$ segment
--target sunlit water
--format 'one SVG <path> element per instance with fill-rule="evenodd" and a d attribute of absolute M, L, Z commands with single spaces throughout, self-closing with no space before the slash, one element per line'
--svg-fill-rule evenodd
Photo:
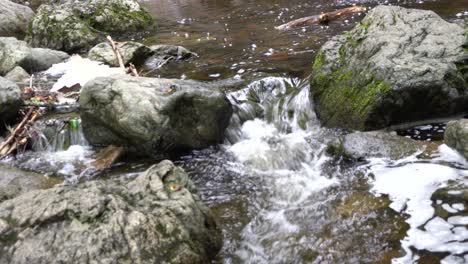
<path fill-rule="evenodd" d="M 369 7 L 385 1 L 261 1 L 235 0 L 229 1 L 159 0 L 143 2 L 157 19 L 159 26 L 158 34 L 145 37 L 146 44 L 158 43 L 182 45 L 201 55 L 184 63 L 173 62 L 152 74 L 158 76 L 195 79 L 219 83 L 236 109 L 223 144 L 211 148 L 193 152 L 177 159 L 176 163 L 187 170 L 218 220 L 224 236 L 224 246 L 214 263 L 226 263 L 468 263 L 467 201 L 454 198 L 467 191 L 468 163 L 455 152 L 442 144 L 432 158 L 423 160 L 413 156 L 402 160 L 370 159 L 356 164 L 329 156 L 326 151 L 326 145 L 344 132 L 321 128 L 315 115 L 310 97 L 307 76 L 317 49 L 330 37 L 352 28 L 365 14 L 360 14 L 330 23 L 286 32 L 277 32 L 272 28 L 293 19 L 356 4 L 363 4 Z M 68 131 L 59 126 L 52 138 L 38 133 L 34 152 L 27 152 L 8 162 L 24 169 L 36 171 L 74 183 L 89 179 L 87 169 L 91 167 L 94 151 L 83 139 L 81 130 Z M 449 20 L 467 17 L 468 5 L 462 0 L 444 1 L 391 1 L 389 3 L 434 10 Z M 155 161 L 127 161 L 100 175 L 104 177 L 132 177 Z M 433 197 L 437 191 L 457 185 L 457 190 L 448 191 L 448 196 Z M 74 81 L 88 76 L 78 74 L 65 79 Z"/>

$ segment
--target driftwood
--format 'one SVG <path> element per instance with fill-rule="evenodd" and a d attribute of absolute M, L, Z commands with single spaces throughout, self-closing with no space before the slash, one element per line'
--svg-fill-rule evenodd
<path fill-rule="evenodd" d="M 122 57 L 116 44 L 113 40 L 111 36 L 107 36 L 107 39 L 111 45 L 115 54 L 116 55 L 119 66 L 123 71 L 126 74 L 131 74 L 132 76 L 136 76 L 138 77 L 139 75 L 134 65 L 130 63 L 130 65 L 127 69 L 124 64 Z"/>
<path fill-rule="evenodd" d="M 111 145 L 103 149 L 96 155 L 95 159 L 92 163 L 92 164 L 96 171 L 101 171 L 105 169 L 110 167 L 113 164 L 121 157 L 124 155 L 125 151 L 123 147 L 118 147 Z"/>
<path fill-rule="evenodd" d="M 285 31 L 294 28 L 307 26 L 311 25 L 324 23 L 340 18 L 356 13 L 364 11 L 366 8 L 362 6 L 354 6 L 330 12 L 312 16 L 306 17 L 291 21 L 282 25 L 275 27 L 275 29 Z"/>
<path fill-rule="evenodd" d="M 19 146 L 25 146 L 28 141 L 30 137 L 29 130 L 34 122 L 35 122 L 40 115 L 36 107 L 30 107 L 28 111 L 19 124 L 15 128 L 11 133 L 9 137 L 0 145 L 0 160 L 7 156 L 11 154 L 16 150 L 17 150 Z"/>

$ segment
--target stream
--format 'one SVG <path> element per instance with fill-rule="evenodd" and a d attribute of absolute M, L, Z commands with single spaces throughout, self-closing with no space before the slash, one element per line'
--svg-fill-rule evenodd
<path fill-rule="evenodd" d="M 322 44 L 331 37 L 350 29 L 364 17 L 364 13 L 326 24 L 284 32 L 277 32 L 273 27 L 297 18 L 358 4 L 371 7 L 377 4 L 395 4 L 433 10 L 447 20 L 468 18 L 468 3 L 463 0 L 406 1 L 342 0 L 287 1 L 283 0 L 144 0 L 143 4 L 158 21 L 158 32 L 139 40 L 147 44 L 167 44 L 184 46 L 200 56 L 185 62 L 174 62 L 152 73 L 153 77 L 192 79 L 211 82 L 223 87 L 235 109 L 224 143 L 210 148 L 191 152 L 175 158 L 174 162 L 187 171 L 217 219 L 223 234 L 224 245 L 213 263 L 468 263 L 468 206 L 466 197 L 468 188 L 468 161 L 441 142 L 440 135 L 432 138 L 439 147 L 428 156 L 412 155 L 399 160 L 375 158 L 354 162 L 334 157 L 327 152 L 327 145 L 346 132 L 321 127 L 309 95 L 308 79 L 315 54 Z M 38 124 L 34 148 L 15 159 L 8 159 L 1 164 L 47 175 L 52 179 L 61 178 L 70 183 L 109 177 L 133 177 L 153 164 L 154 160 L 124 160 L 97 176 L 90 168 L 94 150 L 86 143 L 79 125 L 79 117 L 69 112 Z M 423 140 L 432 140 L 429 134 Z M 414 131 L 426 130 L 421 126 Z"/>

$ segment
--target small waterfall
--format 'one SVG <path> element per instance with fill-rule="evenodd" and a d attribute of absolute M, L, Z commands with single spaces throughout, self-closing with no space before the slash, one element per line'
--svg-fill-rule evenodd
<path fill-rule="evenodd" d="M 88 146 L 88 143 L 85 138 L 83 132 L 80 118 L 58 118 L 56 119 L 50 119 L 38 123 L 35 128 L 35 132 L 32 145 L 34 151 L 45 151 L 54 152 L 67 150 L 71 146 L 77 145 L 84 146 Z"/>
<path fill-rule="evenodd" d="M 255 118 L 259 118 L 274 125 L 281 133 L 289 133 L 301 130 L 308 131 L 318 127 L 319 123 L 314 111 L 312 101 L 310 97 L 308 82 L 297 79 L 293 79 L 273 77 L 269 77 L 252 83 L 246 88 L 229 94 L 229 98 L 235 109 L 230 126 L 227 131 L 227 140 L 231 143 L 237 142 L 240 138 L 241 134 L 241 127 L 244 122 Z"/>

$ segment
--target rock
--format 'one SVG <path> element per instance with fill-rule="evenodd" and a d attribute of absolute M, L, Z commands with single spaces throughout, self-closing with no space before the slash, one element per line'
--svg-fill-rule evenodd
<path fill-rule="evenodd" d="M 22 67 L 18 66 L 16 66 L 16 67 L 5 75 L 5 78 L 10 80 L 18 84 L 18 85 L 23 84 L 25 84 L 31 77 Z"/>
<path fill-rule="evenodd" d="M 0 126 L 2 126 L 17 115 L 21 104 L 21 92 L 19 87 L 13 82 L 5 78 L 0 77 Z"/>
<path fill-rule="evenodd" d="M 0 165 L 0 202 L 5 201 L 3 200 L 11 199 L 19 195 L 33 190 L 49 188 L 58 183 L 58 181 L 33 172 L 24 171 L 16 168 L 4 165 Z"/>
<path fill-rule="evenodd" d="M 132 63 L 137 66 L 142 64 L 146 58 L 150 56 L 152 52 L 148 47 L 140 43 L 130 41 L 124 42 L 118 45 L 118 48 L 123 60 L 124 65 L 129 65 L 127 64 Z M 88 54 L 89 59 L 102 62 L 111 66 L 119 67 L 119 64 L 112 47 L 109 43 L 104 42 L 97 45 L 90 50 Z"/>
<path fill-rule="evenodd" d="M 311 81 L 311 92 L 314 99 L 316 111 L 323 125 L 330 127 L 339 127 L 360 130 L 371 130 L 405 122 L 445 116 L 468 111 L 468 74 L 467 70 L 468 60 L 467 38 L 464 34 L 464 29 L 458 25 L 446 22 L 433 12 L 392 6 L 378 6 L 371 10 L 365 18 L 352 30 L 325 43 L 316 56 Z"/>
<path fill-rule="evenodd" d="M 381 131 L 373 131 L 371 132 L 357 132 L 346 135 L 338 142 L 331 143 L 328 147 L 328 152 L 337 156 L 343 156 L 355 160 L 361 160 L 372 157 L 381 158 L 400 159 L 416 153 L 419 151 L 427 151 L 429 152 L 437 149 L 437 145 L 434 143 L 415 140 Z"/>
<path fill-rule="evenodd" d="M 163 79 L 123 76 L 114 75 L 109 77 L 100 77 L 86 83 L 81 91 L 80 100 L 82 123 L 85 136 L 92 145 L 99 146 L 113 145 L 126 147 L 132 152 L 144 155 L 156 155 L 174 151 L 203 148 L 222 141 L 226 127 L 232 114 L 232 108 L 225 95 L 216 88 L 204 83 L 193 81 L 170 79 Z"/>
<path fill-rule="evenodd" d="M 131 181 L 123 180 L 87 182 L 78 186 L 58 186 L 45 190 L 32 191 L 1 203 L 0 208 L 0 230 L 3 234 L 0 238 L 0 263 L 7 263 L 184 263 L 208 263 L 221 247 L 221 234 L 208 208 L 203 204 L 187 174 L 180 168 L 176 167 L 169 161 L 162 161 Z"/>
<path fill-rule="evenodd" d="M 444 140 L 447 145 L 461 153 L 468 160 L 468 119 L 461 119 L 457 120 L 448 122 L 444 135 Z"/>
<path fill-rule="evenodd" d="M 167 45 L 154 45 L 150 47 L 153 55 L 145 61 L 145 65 L 150 69 L 154 69 L 159 67 L 169 61 L 179 61 L 188 59 L 193 57 L 197 57 L 197 54 L 181 46 Z"/>
<path fill-rule="evenodd" d="M 27 30 L 28 24 L 34 15 L 34 12 L 29 7 L 17 4 L 7 0 L 0 0 L 0 36 L 7 36 L 21 37 L 25 35 Z"/>
<path fill-rule="evenodd" d="M 60 51 L 53 50 L 49 49 L 39 48 L 32 48 L 27 56 L 24 61 L 22 61 L 20 65 L 24 68 L 30 73 L 42 71 L 49 69 L 53 64 L 61 63 L 62 62 L 70 57 L 67 53 Z"/>
<path fill-rule="evenodd" d="M 17 66 L 20 66 L 28 72 L 32 73 L 45 70 L 49 68 L 54 64 L 61 62 L 69 57 L 68 53 L 48 49 L 36 48 L 30 48 L 25 41 L 21 41 L 11 37 L 0 37 L 0 75 L 6 74 L 12 70 Z"/>
<path fill-rule="evenodd" d="M 135 0 L 95 0 L 75 1 L 71 0 L 60 4 L 50 5 L 42 5 L 33 19 L 28 37 L 32 45 L 73 52 L 89 48 L 103 40 L 103 36 L 110 34 L 113 36 L 124 34 L 136 33 L 149 27 L 153 24 L 152 18 Z"/>

